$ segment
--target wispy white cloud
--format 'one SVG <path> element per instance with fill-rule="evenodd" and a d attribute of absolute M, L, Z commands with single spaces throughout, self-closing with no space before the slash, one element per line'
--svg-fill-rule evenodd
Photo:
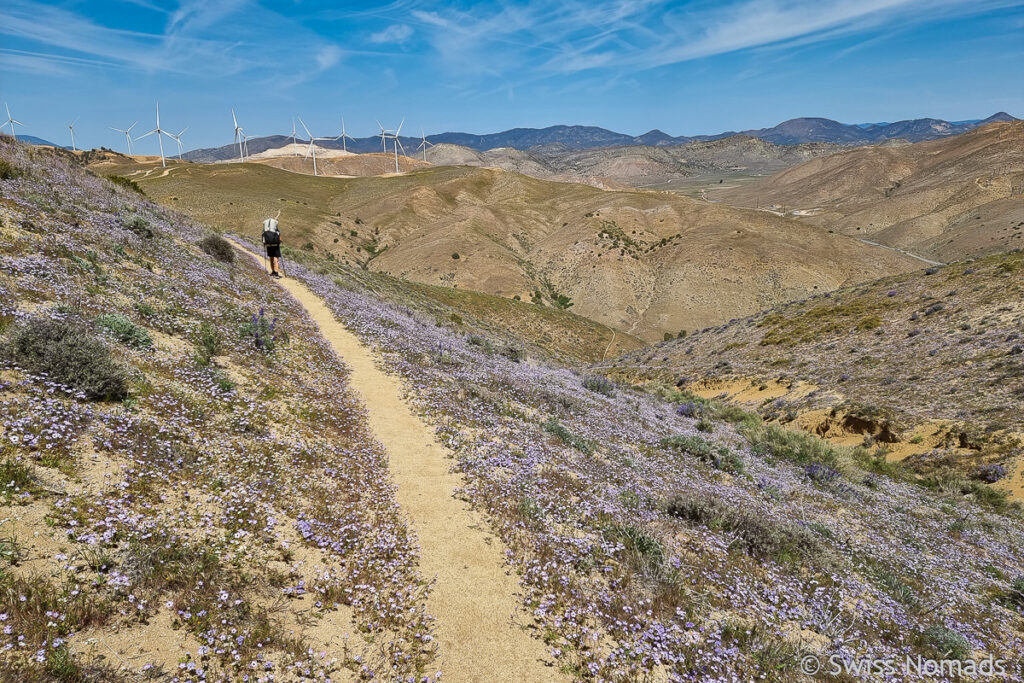
<path fill-rule="evenodd" d="M 335 45 L 326 45 L 316 55 L 315 60 L 320 71 L 325 70 L 337 64 L 340 60 L 342 56 L 342 50 Z"/>
<path fill-rule="evenodd" d="M 371 34 L 369 40 L 374 43 L 387 43 L 400 44 L 404 43 L 411 38 L 414 32 L 413 28 L 407 24 L 393 24 L 382 30 Z"/>
<path fill-rule="evenodd" d="M 300 82 L 337 64 L 346 53 L 340 47 L 297 22 L 254 4 L 249 0 L 182 0 L 174 11 L 167 11 L 163 27 L 148 32 L 127 30 L 99 23 L 79 13 L 33 0 L 5 0 L 0 9 L 0 33 L 31 45 L 37 69 L 45 68 L 43 62 L 79 68 L 98 65 L 148 73 L 174 73 L 192 76 L 217 78 L 252 72 L 264 78 L 274 78 L 276 74 L 287 74 L 293 82 Z M 126 0 L 132 4 L 149 7 L 145 0 Z M 28 64 L 28 57 L 22 56 L 21 64 Z M 298 70 L 303 76 L 293 77 Z"/>
<path fill-rule="evenodd" d="M 517 5 L 505 3 L 477 3 L 464 10 L 432 7 L 413 9 L 410 13 L 442 60 L 474 72 L 531 74 L 528 79 L 597 69 L 642 70 L 755 48 L 809 44 L 879 29 L 894 29 L 1024 4 L 1024 0 L 885 0 L 739 0 L 732 2 L 669 3 L 664 0 L 610 0 L 591 2 L 576 0 L 529 0 Z"/>

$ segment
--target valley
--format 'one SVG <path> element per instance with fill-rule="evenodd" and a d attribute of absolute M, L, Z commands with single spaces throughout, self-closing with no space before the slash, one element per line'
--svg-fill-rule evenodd
<path fill-rule="evenodd" d="M 540 180 L 509 171 L 463 167 L 435 167 L 391 177 L 355 178 L 312 177 L 254 164 L 183 165 L 165 173 L 137 175 L 141 186 L 155 199 L 226 231 L 254 234 L 263 218 L 281 211 L 289 245 L 305 247 L 343 264 L 426 284 L 451 287 L 555 307 L 571 305 L 572 313 L 649 342 L 746 315 L 783 301 L 918 267 L 916 259 L 784 217 L 686 198 L 670 192 L 600 190 L 583 185 Z M 89 165 L 97 173 L 132 176 L 144 172 L 132 160 L 114 158 Z"/>

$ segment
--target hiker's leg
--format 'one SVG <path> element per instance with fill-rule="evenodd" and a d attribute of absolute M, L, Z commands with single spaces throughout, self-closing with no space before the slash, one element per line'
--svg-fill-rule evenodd
<path fill-rule="evenodd" d="M 279 257 L 274 256 L 270 258 L 271 266 L 271 272 L 279 272 Z"/>

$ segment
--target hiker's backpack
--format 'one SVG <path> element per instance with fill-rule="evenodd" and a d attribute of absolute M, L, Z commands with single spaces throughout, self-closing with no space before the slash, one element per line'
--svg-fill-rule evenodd
<path fill-rule="evenodd" d="M 264 230 L 262 238 L 263 238 L 263 243 L 267 246 L 280 246 L 280 232 L 273 230 Z"/>

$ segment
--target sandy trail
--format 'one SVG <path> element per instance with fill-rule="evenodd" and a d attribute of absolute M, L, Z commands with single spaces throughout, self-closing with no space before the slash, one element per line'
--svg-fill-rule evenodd
<path fill-rule="evenodd" d="M 495 681 L 527 683 L 568 680 L 541 660 L 547 657 L 543 645 L 512 619 L 522 614 L 516 594 L 520 587 L 504 563 L 502 542 L 485 532 L 486 521 L 453 496 L 454 489 L 462 484 L 461 476 L 449 471 L 451 452 L 437 441 L 433 429 L 416 415 L 402 397 L 401 379 L 378 369 L 371 351 L 337 321 L 323 301 L 298 280 L 287 278 L 280 281 L 281 286 L 303 305 L 337 355 L 351 368 L 350 386 L 361 395 L 368 410 L 370 428 L 390 454 L 390 470 L 398 486 L 397 501 L 407 514 L 421 544 L 420 568 L 426 578 L 436 577 L 427 608 L 436 618 L 436 633 L 439 643 L 441 668 L 447 681 Z M 239 249 L 261 264 L 259 256 L 232 242 Z"/>

